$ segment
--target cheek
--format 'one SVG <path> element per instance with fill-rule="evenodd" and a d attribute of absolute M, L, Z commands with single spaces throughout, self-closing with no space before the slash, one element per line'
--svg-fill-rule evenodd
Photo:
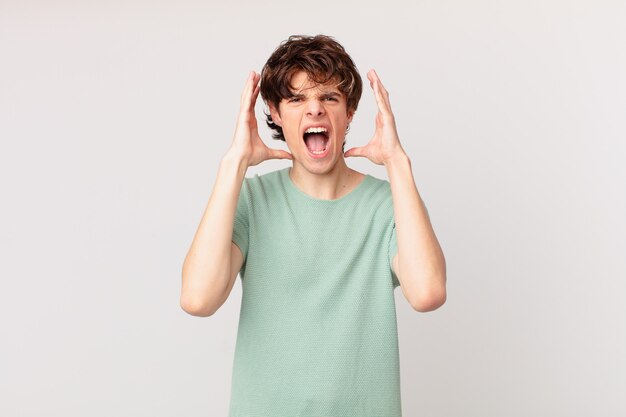
<path fill-rule="evenodd" d="M 299 137 L 299 130 L 297 125 L 287 125 L 287 128 L 283 127 L 283 133 L 287 141 L 291 143 L 297 143 L 303 139 Z"/>

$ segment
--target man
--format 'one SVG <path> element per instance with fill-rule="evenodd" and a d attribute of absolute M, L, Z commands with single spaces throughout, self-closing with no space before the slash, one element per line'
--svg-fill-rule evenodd
<path fill-rule="evenodd" d="M 367 145 L 344 150 L 345 136 L 357 108 L 362 88 L 359 73 L 343 47 L 330 37 L 320 35 L 315 37 L 293 36 L 279 46 L 266 63 L 261 74 L 250 73 L 241 97 L 241 108 L 232 145 L 220 163 L 215 186 L 183 266 L 181 307 L 191 315 L 210 316 L 225 302 L 240 272 L 243 292 L 232 382 L 230 417 L 268 416 L 401 417 L 399 364 L 395 307 L 393 292 L 398 285 L 413 309 L 423 312 L 438 308 L 446 301 L 446 262 L 414 182 L 410 161 L 399 141 L 388 94 L 374 70 L 367 73 L 378 107 L 374 134 Z M 285 140 L 290 152 L 268 148 L 259 137 L 254 109 L 259 92 L 268 105 L 267 124 L 275 131 L 274 138 Z M 348 168 L 344 157 L 364 157 L 386 168 L 389 182 Z M 291 167 L 246 179 L 246 169 L 269 159 L 292 159 Z"/>

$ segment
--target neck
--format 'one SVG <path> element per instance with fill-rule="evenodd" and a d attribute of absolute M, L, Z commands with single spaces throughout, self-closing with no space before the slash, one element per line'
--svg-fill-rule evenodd
<path fill-rule="evenodd" d="M 344 158 L 340 158 L 332 169 L 326 172 L 316 173 L 309 171 L 295 160 L 289 172 L 290 178 L 295 185 L 304 192 L 312 197 L 327 200 L 332 200 L 340 198 L 350 192 L 359 181 L 361 174 L 353 170 L 346 165 Z"/>

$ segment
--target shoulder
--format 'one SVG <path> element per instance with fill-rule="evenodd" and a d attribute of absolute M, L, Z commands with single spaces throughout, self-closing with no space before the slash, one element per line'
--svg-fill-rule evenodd
<path fill-rule="evenodd" d="M 376 177 L 369 174 L 366 179 L 368 182 L 367 192 L 365 198 L 367 200 L 367 204 L 380 216 L 385 219 L 393 218 L 393 201 L 390 182 L 386 179 Z"/>
<path fill-rule="evenodd" d="M 370 174 L 366 174 L 367 177 L 369 177 L 370 182 L 376 187 L 382 191 L 390 191 L 390 184 L 388 180 L 386 179 L 379 178 Z"/>
<path fill-rule="evenodd" d="M 381 201 L 390 200 L 392 199 L 390 182 L 388 180 L 376 177 L 368 173 L 367 176 L 364 180 L 368 181 L 368 198 Z"/>
<path fill-rule="evenodd" d="M 244 177 L 244 183 L 249 187 L 259 187 L 264 185 L 275 184 L 280 183 L 283 177 L 283 171 L 286 169 L 282 169 L 260 174 L 257 173 L 251 176 Z"/>
<path fill-rule="evenodd" d="M 285 187 L 284 174 L 284 169 L 282 169 L 260 174 L 253 174 L 255 175 L 245 177 L 242 186 L 242 190 L 250 199 L 254 199 L 275 197 L 275 194 L 282 194 Z"/>

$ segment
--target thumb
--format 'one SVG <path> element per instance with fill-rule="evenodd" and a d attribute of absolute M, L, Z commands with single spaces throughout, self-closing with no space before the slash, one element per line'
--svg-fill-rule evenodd
<path fill-rule="evenodd" d="M 353 147 L 346 151 L 344 154 L 345 157 L 366 157 L 365 147 Z"/>
<path fill-rule="evenodd" d="M 288 159 L 292 160 L 293 156 L 288 152 L 283 150 L 268 148 L 269 158 L 267 159 Z"/>

